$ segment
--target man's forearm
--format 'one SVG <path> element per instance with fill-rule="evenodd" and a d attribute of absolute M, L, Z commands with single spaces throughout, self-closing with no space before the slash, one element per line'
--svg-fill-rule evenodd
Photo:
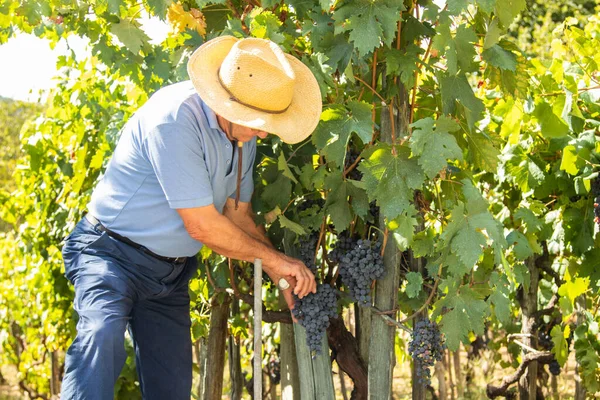
<path fill-rule="evenodd" d="M 274 266 L 279 261 L 280 257 L 279 253 L 274 250 L 264 235 L 261 237 L 259 232 L 254 224 L 254 230 L 246 231 L 241 227 L 234 223 L 226 217 L 220 216 L 212 227 L 206 227 L 205 233 L 193 234 L 194 239 L 198 240 L 220 254 L 224 256 L 250 262 L 254 262 L 255 258 L 261 258 L 265 266 L 270 267 Z"/>

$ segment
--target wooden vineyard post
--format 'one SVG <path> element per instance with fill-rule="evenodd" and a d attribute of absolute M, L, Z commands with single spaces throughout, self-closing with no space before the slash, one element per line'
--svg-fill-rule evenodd
<path fill-rule="evenodd" d="M 395 364 L 395 340 L 396 330 L 394 326 L 390 326 L 383 318 L 372 316 L 371 321 L 371 326 L 368 365 L 369 391 L 369 399 L 376 400 L 386 400 L 391 398 L 393 368 Z M 384 250 L 384 258 L 385 274 L 383 278 L 377 281 L 375 293 L 375 306 L 380 310 L 385 312 L 395 310 L 397 306 L 397 301 L 399 286 L 399 273 L 401 253 L 398 249 L 394 240 L 390 235 Z M 381 114 L 381 139 L 388 143 L 392 143 L 392 130 L 393 118 L 388 107 L 383 107 Z M 379 223 L 381 228 L 385 229 L 382 215 Z M 394 318 L 393 312 L 389 317 Z"/>
<path fill-rule="evenodd" d="M 321 343 L 322 353 L 313 358 L 306 343 L 306 334 L 305 330 L 300 324 L 294 323 L 294 331 L 300 383 L 300 398 L 303 400 L 335 400 L 335 390 L 333 385 L 332 366 L 329 355 L 329 348 L 326 336 L 324 334 Z"/>
<path fill-rule="evenodd" d="M 262 400 L 262 316 L 262 260 L 257 258 L 254 262 L 254 321 L 253 344 L 254 357 L 253 382 L 254 400 Z"/>
<path fill-rule="evenodd" d="M 243 389 L 243 379 L 241 367 L 240 345 L 237 338 L 233 335 L 229 335 L 228 357 L 231 382 L 230 396 L 230 400 L 241 400 Z M 232 317 L 233 316 L 239 313 L 239 300 L 235 297 L 232 301 L 231 310 Z"/>
<path fill-rule="evenodd" d="M 294 323 L 293 327 L 299 382 L 300 399 L 305 400 L 335 400 L 335 391 L 333 383 L 332 365 L 329 352 L 329 347 L 326 335 L 324 333 L 321 344 L 322 353 L 313 358 L 307 345 L 305 329 L 299 323 Z M 291 245 L 292 241 L 291 237 L 287 236 L 284 243 L 285 253 L 292 257 L 296 256 L 296 249 Z M 296 395 L 296 390 L 294 390 L 294 398 Z"/>
<path fill-rule="evenodd" d="M 218 399 L 222 397 L 223 382 L 224 362 L 225 356 L 227 324 L 229 315 L 229 307 L 231 299 L 229 295 L 224 294 L 214 296 L 211 302 L 212 306 L 210 320 L 210 327 L 207 347 L 206 376 L 206 387 L 203 400 L 209 400 Z"/>
<path fill-rule="evenodd" d="M 294 340 L 294 330 L 292 325 L 288 324 L 280 323 L 280 350 L 281 386 L 281 400 L 300 400 L 298 365 Z M 282 310 L 287 309 L 287 304 L 281 293 L 279 299 L 279 305 Z"/>

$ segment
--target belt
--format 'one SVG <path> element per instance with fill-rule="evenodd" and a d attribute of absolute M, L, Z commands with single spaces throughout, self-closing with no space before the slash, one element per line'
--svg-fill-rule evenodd
<path fill-rule="evenodd" d="M 159 255 L 153 252 L 144 246 L 133 241 L 128 238 L 121 235 L 105 227 L 98 219 L 91 215 L 92 214 L 87 213 L 85 217 L 90 223 L 96 226 L 100 231 L 105 232 L 110 236 L 143 252 L 157 259 L 171 263 L 185 263 L 188 257 L 167 257 Z"/>

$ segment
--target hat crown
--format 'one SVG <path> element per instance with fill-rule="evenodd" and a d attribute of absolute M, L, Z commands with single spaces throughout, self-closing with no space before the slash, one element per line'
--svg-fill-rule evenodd
<path fill-rule="evenodd" d="M 295 73 L 282 50 L 274 43 L 265 39 L 248 38 L 237 41 L 233 46 L 223 61 L 219 70 L 219 79 L 221 84 L 229 93 L 233 100 L 259 110 L 276 113 L 285 111 L 291 104 L 295 89 Z"/>

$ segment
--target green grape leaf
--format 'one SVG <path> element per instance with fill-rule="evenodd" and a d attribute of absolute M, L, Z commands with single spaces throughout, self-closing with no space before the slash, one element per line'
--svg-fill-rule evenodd
<path fill-rule="evenodd" d="M 532 249 L 526 236 L 517 230 L 511 231 L 506 238 L 507 242 L 511 245 L 514 245 L 514 253 L 516 258 L 520 260 L 524 260 L 534 254 L 533 249 Z"/>
<path fill-rule="evenodd" d="M 436 126 L 435 133 L 433 128 L 434 120 L 430 118 L 424 118 L 410 125 L 414 128 L 409 145 L 414 155 L 418 156 L 418 162 L 422 167 L 426 175 L 430 178 L 434 178 L 440 170 L 446 168 L 448 159 L 455 160 L 453 159 L 463 160 L 462 150 L 458 145 L 455 137 L 446 131 L 438 125 Z M 452 121 L 455 125 L 450 128 L 454 131 L 460 129 L 460 126 Z M 443 116 L 439 119 L 451 120 Z"/>
<path fill-rule="evenodd" d="M 440 322 L 440 330 L 446 337 L 448 349 L 454 351 L 458 349 L 461 341 L 466 344 L 468 341 L 469 333 L 473 332 L 477 335 L 482 334 L 484 330 L 484 321 L 489 313 L 489 308 L 486 302 L 482 299 L 482 295 L 466 286 L 457 287 L 454 282 L 448 289 L 446 297 L 436 303 L 436 312 L 434 312 L 434 317 L 443 307 L 451 309 L 448 313 L 444 314 Z"/>
<path fill-rule="evenodd" d="M 488 49 L 498 43 L 502 34 L 502 30 L 499 26 L 498 19 L 494 18 L 488 27 L 484 40 L 484 44 L 483 46 L 484 50 Z"/>
<path fill-rule="evenodd" d="M 313 143 L 328 159 L 335 162 L 339 166 L 343 166 L 346 152 L 346 148 L 352 132 L 356 132 L 363 142 L 367 143 L 371 140 L 373 127 L 371 117 L 372 106 L 364 102 L 352 101 L 348 103 L 348 108 L 341 105 L 333 105 L 325 109 L 322 114 L 320 122 L 312 136 Z"/>
<path fill-rule="evenodd" d="M 569 127 L 561 118 L 554 113 L 551 106 L 545 101 L 541 100 L 537 104 L 533 114 L 541 124 L 541 132 L 544 137 L 551 138 L 557 138 L 566 136 L 569 132 Z"/>
<path fill-rule="evenodd" d="M 543 226 L 543 223 L 529 208 L 519 207 L 514 214 L 514 216 L 517 220 L 521 220 L 525 224 L 526 230 L 525 228 L 525 233 L 533 232 L 537 232 L 541 230 Z"/>
<path fill-rule="evenodd" d="M 476 0 L 476 2 L 480 9 L 482 10 L 489 15 L 493 12 L 496 5 L 497 0 Z"/>
<path fill-rule="evenodd" d="M 510 285 L 506 275 L 500 275 L 498 272 L 494 271 L 490 278 L 490 287 L 493 289 L 488 299 L 489 303 L 494 305 L 496 315 L 500 322 L 505 324 L 510 322 Z"/>
<path fill-rule="evenodd" d="M 281 152 L 278 158 L 278 168 L 282 173 L 283 175 L 293 181 L 294 183 L 298 183 L 298 181 L 290 169 L 286 160 L 283 152 Z"/>
<path fill-rule="evenodd" d="M 111 24 L 110 30 L 128 50 L 137 55 L 140 51 L 141 47 L 148 43 L 149 39 L 147 35 L 135 24 L 131 23 L 128 19 L 124 19 L 120 22 Z"/>
<path fill-rule="evenodd" d="M 519 15 L 526 7 L 526 0 L 504 0 L 496 3 L 496 14 L 505 28 L 507 28 L 511 24 L 515 17 Z"/>
<path fill-rule="evenodd" d="M 425 175 L 415 159 L 409 159 L 410 151 L 402 146 L 397 148 L 397 155 L 392 154 L 392 146 L 385 144 L 378 144 L 367 159 L 363 159 L 358 168 L 363 174 L 363 178 L 370 201 L 376 200 L 379 205 L 384 216 L 391 220 L 406 211 L 410 216 L 415 211 L 410 202 L 412 198 L 412 190 L 421 188 L 425 180 Z"/>
<path fill-rule="evenodd" d="M 446 114 L 451 114 L 455 112 L 456 108 L 456 101 L 463 105 L 469 128 L 472 130 L 475 123 L 481 119 L 485 108 L 482 101 L 476 97 L 465 75 L 461 74 L 457 76 L 451 76 L 445 75 L 440 78 L 440 86 L 442 101 L 443 112 Z"/>
<path fill-rule="evenodd" d="M 496 171 L 498 164 L 498 158 L 500 151 L 494 145 L 490 137 L 485 135 L 481 132 L 474 130 L 475 131 L 468 132 L 466 137 L 469 145 L 469 151 L 467 159 L 468 162 L 472 162 L 478 169 L 489 171 Z"/>
<path fill-rule="evenodd" d="M 416 272 L 408 272 L 406 275 L 406 282 L 407 280 L 406 288 L 406 292 L 409 298 L 416 298 L 420 293 L 422 289 L 423 282 L 423 278 L 421 274 Z"/>
<path fill-rule="evenodd" d="M 514 264 L 513 270 L 515 278 L 516 283 L 523 286 L 526 291 L 528 291 L 530 286 L 531 277 L 528 268 L 522 263 Z"/>
<path fill-rule="evenodd" d="M 568 344 L 566 339 L 570 333 L 570 327 L 568 324 L 564 333 L 560 325 L 556 325 L 551 329 L 550 335 L 554 344 L 552 351 L 555 355 L 556 359 L 561 366 L 564 366 L 567 360 L 569 351 L 568 350 Z"/>
<path fill-rule="evenodd" d="M 432 254 L 434 249 L 434 242 L 431 230 L 426 230 L 417 233 L 414 235 L 412 243 L 411 248 L 415 257 L 423 257 L 428 256 Z"/>
<path fill-rule="evenodd" d="M 115 15 L 119 16 L 120 14 L 120 6 L 122 5 L 123 1 L 124 0 L 108 0 L 108 12 Z"/>
<path fill-rule="evenodd" d="M 353 217 L 348 198 L 354 187 L 351 183 L 342 179 L 342 173 L 338 172 L 330 175 L 325 178 L 325 189 L 329 191 L 325 204 L 325 208 L 331 217 L 336 229 L 341 232 L 347 228 L 352 220 Z"/>
<path fill-rule="evenodd" d="M 280 31 L 282 23 L 274 13 L 270 11 L 265 11 L 258 7 L 251 12 L 249 16 L 251 18 L 250 29 L 252 36 L 264 39 L 268 39 L 280 45 L 284 41 L 285 37 Z"/>
<path fill-rule="evenodd" d="M 420 61 L 418 55 L 424 51 L 421 48 L 411 43 L 404 51 L 393 49 L 385 49 L 386 69 L 386 74 L 398 76 L 405 87 L 409 88 L 414 85 L 414 73 L 418 68 L 417 63 Z"/>
<path fill-rule="evenodd" d="M 161 20 L 165 20 L 166 15 L 168 7 L 172 4 L 172 0 L 148 0 L 148 4 L 150 9 L 154 15 L 158 16 Z"/>
<path fill-rule="evenodd" d="M 569 300 L 571 306 L 574 306 L 575 299 L 586 292 L 589 288 L 590 283 L 590 279 L 586 277 L 578 277 L 572 278 L 567 274 L 565 274 L 565 278 L 566 282 L 559 287 L 558 294 L 564 297 Z"/>
<path fill-rule="evenodd" d="M 485 61 L 494 66 L 504 70 L 516 71 L 517 63 L 517 59 L 515 54 L 508 50 L 506 50 L 499 45 L 495 44 L 482 52 L 482 57 Z"/>
<path fill-rule="evenodd" d="M 393 225 L 393 236 L 396 242 L 397 246 L 400 251 L 404 251 L 412 245 L 414 232 L 414 227 L 418 224 L 416 218 L 409 216 L 405 214 L 401 214 L 401 215 L 392 221 L 391 221 L 389 225 Z"/>
<path fill-rule="evenodd" d="M 290 179 L 281 174 L 279 174 L 274 182 L 265 186 L 261 196 L 262 200 L 272 209 L 278 206 L 282 209 L 284 209 L 290 200 L 292 189 L 292 183 Z"/>
<path fill-rule="evenodd" d="M 307 233 L 306 232 L 302 225 L 299 224 L 289 219 L 282 214 L 280 214 L 278 218 L 281 226 L 290 230 L 298 235 L 304 235 Z"/>
<path fill-rule="evenodd" d="M 351 0 L 343 3 L 333 14 L 333 18 L 336 22 L 335 27 L 336 34 L 340 32 L 350 31 L 349 38 L 361 56 L 363 56 L 371 52 L 380 45 L 380 41 L 390 46 L 395 36 L 397 28 L 397 23 L 404 8 L 403 0 L 380 0 L 375 2 L 367 0 Z"/>

